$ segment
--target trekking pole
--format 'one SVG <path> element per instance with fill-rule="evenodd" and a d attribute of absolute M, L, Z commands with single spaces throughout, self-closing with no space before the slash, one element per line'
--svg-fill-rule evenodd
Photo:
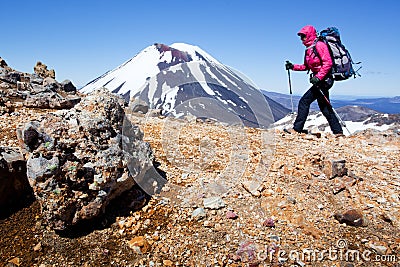
<path fill-rule="evenodd" d="M 347 127 L 345 123 L 340 117 L 328 99 L 320 88 L 318 88 L 320 92 L 329 106 L 331 107 L 335 115 L 340 122 L 343 127 L 348 131 L 349 135 L 351 135 L 351 133 Z"/>
<path fill-rule="evenodd" d="M 290 69 L 287 69 L 288 74 L 289 88 L 290 93 L 291 105 L 292 113 L 294 113 L 293 99 L 292 96 L 292 89 L 291 82 Z M 287 60 L 286 62 L 288 62 Z"/>

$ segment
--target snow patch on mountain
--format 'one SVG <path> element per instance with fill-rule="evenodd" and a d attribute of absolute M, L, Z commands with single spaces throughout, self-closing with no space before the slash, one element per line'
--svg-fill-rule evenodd
<path fill-rule="evenodd" d="M 84 93 L 88 93 L 101 87 L 111 88 L 114 93 L 125 95 L 126 93 L 137 94 L 140 89 L 150 77 L 157 75 L 161 70 L 175 65 L 179 63 L 195 61 L 206 61 L 216 65 L 223 65 L 199 47 L 182 43 L 175 43 L 170 46 L 157 43 L 146 48 L 135 56 L 113 70 L 109 71 L 85 85 L 80 91 Z M 196 75 L 200 75 L 198 71 Z"/>

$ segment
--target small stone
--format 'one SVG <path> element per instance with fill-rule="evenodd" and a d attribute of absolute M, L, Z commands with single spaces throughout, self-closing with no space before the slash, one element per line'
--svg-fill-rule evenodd
<path fill-rule="evenodd" d="M 217 223 L 214 225 L 214 229 L 217 231 L 219 231 L 223 230 L 223 226 L 221 224 Z"/>
<path fill-rule="evenodd" d="M 193 211 L 191 217 L 192 215 L 192 218 L 198 221 L 206 217 L 206 213 L 204 209 L 202 208 L 198 208 Z"/>
<path fill-rule="evenodd" d="M 333 187 L 333 193 L 336 194 L 356 184 L 357 180 L 352 177 L 348 176 L 342 176 L 344 177 L 339 177 L 336 179 L 335 179 Z"/>
<path fill-rule="evenodd" d="M 247 191 L 252 195 L 256 197 L 259 197 L 264 189 L 264 188 L 261 182 L 257 181 L 253 181 L 250 180 L 242 182 L 242 184 L 243 188 Z"/>
<path fill-rule="evenodd" d="M 33 250 L 36 251 L 40 251 L 42 248 L 41 242 L 38 243 L 38 244 L 34 246 Z"/>
<path fill-rule="evenodd" d="M 272 235 L 268 237 L 270 238 L 270 239 L 278 243 L 280 242 L 280 237 L 275 235 Z"/>
<path fill-rule="evenodd" d="M 376 201 L 380 204 L 384 204 L 388 201 L 383 197 L 379 197 Z"/>
<path fill-rule="evenodd" d="M 128 242 L 129 248 L 130 246 L 133 250 L 137 251 L 137 247 L 138 248 L 141 253 L 145 253 L 149 252 L 151 248 L 150 245 L 146 239 L 142 236 L 138 236 L 133 238 Z"/>
<path fill-rule="evenodd" d="M 275 227 L 275 223 L 273 219 L 271 218 L 269 218 L 265 220 L 262 225 L 266 227 L 271 227 L 271 228 Z"/>
<path fill-rule="evenodd" d="M 324 174 L 329 178 L 327 179 L 332 179 L 336 177 L 341 177 L 345 175 L 347 175 L 347 169 L 345 166 L 346 161 L 343 159 L 335 160 L 337 159 L 328 159 L 323 161 L 323 170 Z"/>
<path fill-rule="evenodd" d="M 162 187 L 162 191 L 164 192 L 168 192 L 172 189 L 167 185 L 166 185 Z"/>
<path fill-rule="evenodd" d="M 226 214 L 226 218 L 231 219 L 235 219 L 239 216 L 237 214 L 232 211 L 228 211 Z"/>
<path fill-rule="evenodd" d="M 388 248 L 386 243 L 379 241 L 370 241 L 367 245 L 377 253 L 380 255 L 386 255 L 388 251 Z"/>
<path fill-rule="evenodd" d="M 334 215 L 335 219 L 339 221 L 340 223 L 344 223 L 350 226 L 355 226 L 357 227 L 362 226 L 366 226 L 367 221 L 366 220 L 365 216 L 360 211 L 353 209 L 351 210 L 349 210 L 344 213 L 337 213 Z"/>
<path fill-rule="evenodd" d="M 211 197 L 204 199 L 203 202 L 204 207 L 210 209 L 219 209 L 225 207 L 225 203 L 222 199 L 221 197 Z"/>
<path fill-rule="evenodd" d="M 316 136 L 317 138 L 321 138 L 322 134 L 319 130 L 318 127 L 313 127 L 309 132 L 310 134 Z"/>
<path fill-rule="evenodd" d="M 204 221 L 203 226 L 209 228 L 214 226 L 214 224 L 212 222 L 208 221 Z"/>
<path fill-rule="evenodd" d="M 173 262 L 170 260 L 163 260 L 164 267 L 165 266 L 173 266 Z"/>
<path fill-rule="evenodd" d="M 246 259 L 247 262 L 254 260 L 257 254 L 256 250 L 256 246 L 254 242 L 249 240 L 240 243 L 238 250 L 236 252 L 236 256 L 240 256 L 239 261 L 240 259 L 243 263 Z M 249 264 L 249 265 L 246 266 L 254 266 Z"/>
<path fill-rule="evenodd" d="M 295 205 L 297 201 L 296 200 L 296 199 L 290 196 L 288 196 L 287 199 L 288 201 L 294 205 Z"/>

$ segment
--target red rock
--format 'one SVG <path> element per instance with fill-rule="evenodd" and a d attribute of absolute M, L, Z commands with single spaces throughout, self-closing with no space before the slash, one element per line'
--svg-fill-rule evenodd
<path fill-rule="evenodd" d="M 226 214 L 226 218 L 231 219 L 235 219 L 239 216 L 237 214 L 232 211 L 228 211 Z"/>
<path fill-rule="evenodd" d="M 263 226 L 268 227 L 275 227 L 275 223 L 273 219 L 271 218 L 266 219 L 263 223 Z"/>

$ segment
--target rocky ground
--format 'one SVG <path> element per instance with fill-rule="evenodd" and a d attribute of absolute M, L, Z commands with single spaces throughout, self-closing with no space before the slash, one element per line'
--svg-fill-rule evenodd
<path fill-rule="evenodd" d="M 149 196 L 146 204 L 135 209 L 123 209 L 125 195 L 112 203 L 104 216 L 88 225 L 68 232 L 55 232 L 43 224 L 38 200 L 0 220 L 0 265 L 5 266 L 265 266 L 400 266 L 400 155 L 400 135 L 394 131 L 382 132 L 364 131 L 345 138 L 337 138 L 325 133 L 320 138 L 310 135 L 289 135 L 279 131 L 224 126 L 216 123 L 191 119 L 179 120 L 130 114 L 129 118 L 140 126 L 144 134 L 144 140 L 150 143 L 155 156 L 155 164 L 160 176 L 155 178 L 169 181 L 158 195 Z M 18 146 L 15 128 L 39 115 L 36 109 L 18 106 L 11 112 L 7 112 L 1 116 L 0 146 Z M 41 114 L 51 110 L 40 110 Z"/>
<path fill-rule="evenodd" d="M 39 186 L 34 188 L 35 194 L 43 198 L 35 199 L 31 193 L 20 206 L 10 212 L 0 211 L 0 266 L 265 266 L 400 266 L 400 158 L 399 154 L 400 140 L 399 129 L 394 128 L 385 132 L 368 130 L 343 138 L 334 138 L 331 134 L 311 135 L 291 135 L 278 130 L 264 130 L 235 126 L 229 127 L 220 123 L 188 117 L 182 120 L 161 117 L 151 110 L 147 115 L 126 112 L 126 117 L 141 129 L 154 154 L 154 169 L 142 180 L 137 180 L 135 187 L 109 202 L 105 214 L 94 218 L 85 210 L 89 196 L 83 190 L 93 177 L 89 175 L 78 181 L 81 161 L 88 161 L 105 175 L 122 171 L 126 166 L 114 154 L 110 159 L 118 160 L 122 166 L 110 166 L 114 161 L 96 157 L 117 144 L 117 131 L 101 120 L 103 110 L 108 120 L 120 123 L 119 117 L 104 95 L 90 97 L 94 102 L 85 103 L 70 81 L 60 83 L 55 80 L 55 73 L 40 62 L 34 67 L 35 75 L 13 71 L 0 57 L 0 167 L 3 174 L 8 162 L 2 153 L 8 149 L 29 144 L 36 157 L 59 156 L 71 149 L 66 144 L 73 144 L 81 149 L 75 158 L 66 158 L 60 164 L 47 166 L 53 185 L 65 180 L 70 184 L 44 192 L 47 186 L 39 183 L 49 181 L 49 177 L 35 176 Z M 32 120 L 48 122 L 46 133 L 38 136 L 48 142 L 38 144 L 17 137 L 16 131 Z M 71 209 L 70 217 L 80 208 L 84 218 L 93 218 L 80 224 L 65 220 L 57 205 L 69 204 Z M 58 232 L 50 223 L 53 218 L 63 219 L 70 228 Z M 57 177 L 57 168 L 66 167 L 67 163 L 76 163 L 75 168 L 68 168 L 69 179 Z M 137 131 L 130 133 L 125 132 L 136 128 L 123 126 L 125 136 L 142 136 Z M 107 194 L 101 190 L 89 187 L 88 193 Z M 94 186 L 107 186 L 108 176 Z M 86 104 L 68 113 L 78 102 Z M 3 201 L 8 192 L 0 185 Z M 139 159 L 138 151 L 125 151 L 132 155 Z M 68 129 L 57 128 L 64 123 L 73 127 Z M 54 150 L 52 140 L 61 146 Z M 96 156 L 92 163 L 88 155 Z M 75 182 L 83 184 L 82 188 L 76 186 Z M 43 115 L 51 113 L 50 120 Z M 11 177 L 1 177 L 3 182 Z M 115 148 L 116 155 L 123 155 Z M 32 153 L 24 156 L 32 158 Z M 33 136 L 23 134 L 24 138 Z"/>

